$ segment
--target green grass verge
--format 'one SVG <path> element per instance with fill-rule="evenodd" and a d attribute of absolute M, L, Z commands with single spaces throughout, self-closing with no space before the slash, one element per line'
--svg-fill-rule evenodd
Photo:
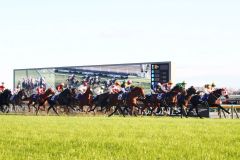
<path fill-rule="evenodd" d="M 204 159 L 239 159 L 240 155 L 239 149 L 240 143 L 240 120 L 218 119 L 198 119 L 162 118 L 136 117 L 138 118 L 128 117 L 129 118 L 115 117 L 110 118 L 104 117 L 66 117 L 44 116 L 6 116 L 2 115 L 0 118 L 1 129 L 0 127 L 0 159 L 14 159 L 18 160 L 35 159 L 54 159 L 58 160 L 69 159 L 120 159 L 124 160 L 129 159 Z"/>

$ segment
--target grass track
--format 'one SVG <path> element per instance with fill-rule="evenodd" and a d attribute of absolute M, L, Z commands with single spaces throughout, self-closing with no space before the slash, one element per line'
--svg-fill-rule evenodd
<path fill-rule="evenodd" d="M 79 117 L 31 116 L 8 116 L 0 115 L 0 159 L 11 159 L 22 160 L 53 159 L 92 159 L 157 159 L 225 159 L 239 159 L 240 155 L 240 120 L 220 119 L 199 119 L 161 118 L 139 117 L 135 118 L 131 117 L 126 118 L 118 117 L 106 118 L 108 117 Z"/>

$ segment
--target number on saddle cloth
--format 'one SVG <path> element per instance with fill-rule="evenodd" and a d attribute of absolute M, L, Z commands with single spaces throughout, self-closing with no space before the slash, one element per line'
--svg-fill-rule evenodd
<path fill-rule="evenodd" d="M 75 99 L 77 100 L 81 100 L 83 96 L 83 94 L 79 93 L 77 95 L 76 93 Z"/>
<path fill-rule="evenodd" d="M 207 101 L 209 97 L 209 94 L 204 94 L 202 98 L 202 101 Z"/>
<path fill-rule="evenodd" d="M 51 101 L 54 101 L 55 102 L 59 95 L 54 95 L 51 97 Z"/>
<path fill-rule="evenodd" d="M 126 93 L 122 93 L 118 95 L 118 100 L 126 100 L 128 95 L 128 92 L 124 92 Z"/>
<path fill-rule="evenodd" d="M 163 98 L 164 93 L 163 95 L 163 93 L 159 93 L 157 96 L 157 97 L 158 100 L 162 100 Z"/>
<path fill-rule="evenodd" d="M 10 101 L 13 101 L 14 100 L 16 95 L 12 95 L 10 98 Z"/>
<path fill-rule="evenodd" d="M 33 97 L 34 100 L 37 100 L 39 96 L 38 94 L 34 94 Z"/>
<path fill-rule="evenodd" d="M 122 93 L 118 95 L 118 100 L 123 100 L 123 93 Z"/>

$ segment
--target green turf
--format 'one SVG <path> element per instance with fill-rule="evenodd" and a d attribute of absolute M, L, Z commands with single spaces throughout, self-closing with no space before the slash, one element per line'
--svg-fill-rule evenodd
<path fill-rule="evenodd" d="M 104 117 L 78 117 L 32 116 L 6 116 L 2 115 L 0 118 L 1 129 L 0 127 L 0 159 L 14 159 L 18 160 L 35 159 L 54 159 L 58 160 L 63 159 L 69 160 L 70 159 L 123 159 L 192 159 L 217 159 L 221 160 L 230 159 L 239 159 L 240 155 L 239 149 L 240 143 L 240 121 L 227 119 L 189 119 L 171 118 L 127 117 L 129 118 L 115 117 L 110 118 Z"/>

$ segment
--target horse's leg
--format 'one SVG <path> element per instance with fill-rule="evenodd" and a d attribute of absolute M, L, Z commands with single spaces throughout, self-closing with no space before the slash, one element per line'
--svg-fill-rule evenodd
<path fill-rule="evenodd" d="M 113 115 L 113 114 L 117 112 L 118 108 L 117 106 L 116 106 L 113 112 L 109 115 L 107 116 L 109 117 Z M 109 108 L 111 108 L 110 106 Z"/>
<path fill-rule="evenodd" d="M 130 106 L 130 112 L 129 112 L 131 116 L 134 114 L 134 106 Z"/>
<path fill-rule="evenodd" d="M 183 105 L 181 103 L 180 108 L 180 113 L 182 119 L 183 116 Z"/>
<path fill-rule="evenodd" d="M 6 104 L 7 108 L 6 114 L 7 112 L 8 114 L 10 110 L 8 109 L 10 108 L 9 104 Z"/>
<path fill-rule="evenodd" d="M 199 114 L 198 107 L 197 105 L 195 109 L 196 111 L 197 115 L 200 119 L 201 118 L 203 117 Z"/>
<path fill-rule="evenodd" d="M 220 119 L 221 117 L 220 107 L 217 108 L 219 117 Z"/>
<path fill-rule="evenodd" d="M 220 105 L 218 107 L 227 113 L 229 114 L 231 113 Z M 224 112 L 223 111 L 223 113 L 224 113 Z"/>
<path fill-rule="evenodd" d="M 94 113 L 94 110 L 98 107 L 95 105 L 94 107 L 92 106 L 89 111 L 89 112 L 93 111 Z M 93 107 L 93 108 L 92 109 L 92 107 Z"/>
<path fill-rule="evenodd" d="M 12 109 L 16 114 L 16 108 L 14 103 L 12 103 Z"/>
<path fill-rule="evenodd" d="M 142 116 L 144 111 L 145 113 L 145 110 L 147 107 L 145 104 L 144 105 L 141 109 L 141 114 Z"/>
<path fill-rule="evenodd" d="M 186 112 L 187 106 L 186 108 L 184 104 L 182 107 L 183 109 L 181 115 L 183 116 L 184 113 L 185 117 L 187 117 L 187 110 Z"/>
<path fill-rule="evenodd" d="M 70 108 L 74 111 L 75 111 L 75 108 L 71 105 L 69 105 Z"/>
<path fill-rule="evenodd" d="M 222 112 L 224 116 L 225 119 L 226 117 L 225 112 L 222 110 Z"/>
<path fill-rule="evenodd" d="M 36 115 L 38 115 L 38 112 L 40 108 L 40 105 L 38 105 L 38 107 L 36 109 Z"/>
<path fill-rule="evenodd" d="M 47 110 L 47 115 L 48 115 L 50 110 L 52 107 L 53 106 L 49 106 Z"/>
<path fill-rule="evenodd" d="M 31 99 L 28 104 L 29 113 L 30 111 L 31 113 L 31 109 L 30 106 L 32 102 Z"/>
<path fill-rule="evenodd" d="M 53 111 L 59 116 L 59 115 L 55 107 L 53 105 L 52 107 Z"/>
<path fill-rule="evenodd" d="M 97 114 L 95 112 L 95 108 L 97 107 L 93 107 L 90 103 L 89 106 L 91 108 L 90 112 L 91 111 L 95 114 L 93 115 Z M 93 109 L 92 110 L 92 108 L 93 108 Z"/>
<path fill-rule="evenodd" d="M 121 114 L 125 117 L 124 111 L 122 110 L 120 106 L 118 107 L 117 107 L 120 113 Z"/>
<path fill-rule="evenodd" d="M 133 110 L 135 116 L 137 116 L 137 112 L 138 114 L 137 109 L 138 107 L 136 103 L 133 107 L 134 107 Z"/>
<path fill-rule="evenodd" d="M 151 110 L 151 111 L 150 115 L 153 116 L 153 112 L 154 112 L 157 106 L 154 105 Z"/>

